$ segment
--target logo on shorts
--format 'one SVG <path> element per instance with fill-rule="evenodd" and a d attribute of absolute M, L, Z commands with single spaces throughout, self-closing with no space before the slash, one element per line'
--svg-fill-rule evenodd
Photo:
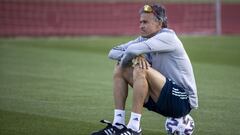
<path fill-rule="evenodd" d="M 188 96 L 185 91 L 181 91 L 181 90 L 177 88 L 173 88 L 172 91 L 172 95 L 179 97 L 181 99 L 187 99 L 188 97 Z"/>

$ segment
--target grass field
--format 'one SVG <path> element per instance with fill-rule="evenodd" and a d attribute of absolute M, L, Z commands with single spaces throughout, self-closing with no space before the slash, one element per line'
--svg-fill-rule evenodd
<path fill-rule="evenodd" d="M 107 58 L 107 54 L 110 48 L 117 44 L 126 42 L 134 37 L 80 37 L 78 38 L 30 38 L 0 39 L 0 135 L 88 135 L 93 131 L 103 127 L 98 121 L 104 119 L 112 120 L 113 111 L 112 84 L 112 70 L 115 63 Z M 200 106 L 198 110 L 194 110 L 191 114 L 195 121 L 196 126 L 195 135 L 239 135 L 240 115 L 240 96 L 240 37 L 191 37 L 183 36 L 181 38 L 190 57 L 194 68 L 198 89 Z M 142 125 L 144 135 L 165 135 L 164 125 L 165 118 L 154 113 L 144 110 Z M 127 117 L 129 117 L 129 110 L 131 106 L 131 97 L 127 102 Z"/>

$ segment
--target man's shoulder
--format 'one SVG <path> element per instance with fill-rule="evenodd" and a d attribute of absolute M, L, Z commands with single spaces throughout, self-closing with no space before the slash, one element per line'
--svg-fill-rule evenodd
<path fill-rule="evenodd" d="M 176 34 L 175 34 L 174 30 L 167 28 L 163 28 L 163 30 L 162 28 L 156 36 L 156 38 L 165 39 L 171 39 L 175 38 Z"/>
<path fill-rule="evenodd" d="M 175 31 L 171 29 L 167 28 L 164 28 L 160 30 L 159 34 L 165 34 L 166 33 L 171 34 L 175 34 Z"/>

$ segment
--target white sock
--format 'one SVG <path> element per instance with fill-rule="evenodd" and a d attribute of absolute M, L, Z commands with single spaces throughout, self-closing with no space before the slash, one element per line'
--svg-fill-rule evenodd
<path fill-rule="evenodd" d="M 131 116 L 128 124 L 127 127 L 130 128 L 135 131 L 139 131 L 140 130 L 140 126 L 141 114 L 136 113 L 132 112 L 131 111 Z"/>
<path fill-rule="evenodd" d="M 115 109 L 114 112 L 114 116 L 113 125 L 119 128 L 122 128 L 122 126 L 119 126 L 115 124 L 118 123 L 125 125 L 125 110 L 123 110 Z"/>

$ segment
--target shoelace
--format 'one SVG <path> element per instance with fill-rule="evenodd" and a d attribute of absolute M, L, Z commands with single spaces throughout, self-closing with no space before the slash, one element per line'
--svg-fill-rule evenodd
<path fill-rule="evenodd" d="M 134 135 L 130 132 L 133 132 L 132 129 L 128 129 L 125 125 L 118 123 L 116 123 L 116 125 L 124 127 L 121 129 L 126 131 L 124 131 L 124 133 L 119 134 L 121 135 Z M 141 129 L 140 128 L 140 130 L 141 130 Z"/>
<path fill-rule="evenodd" d="M 115 129 L 114 131 L 113 126 L 111 122 L 106 120 L 102 120 L 99 122 L 104 123 L 108 125 L 103 131 L 108 135 L 116 134 L 115 133 Z"/>
<path fill-rule="evenodd" d="M 121 135 L 131 135 L 133 134 L 129 131 L 127 131 L 132 129 L 128 129 L 124 124 L 116 123 L 116 125 L 121 126 L 124 128 L 122 129 L 126 131 L 125 132 L 120 134 Z"/>

